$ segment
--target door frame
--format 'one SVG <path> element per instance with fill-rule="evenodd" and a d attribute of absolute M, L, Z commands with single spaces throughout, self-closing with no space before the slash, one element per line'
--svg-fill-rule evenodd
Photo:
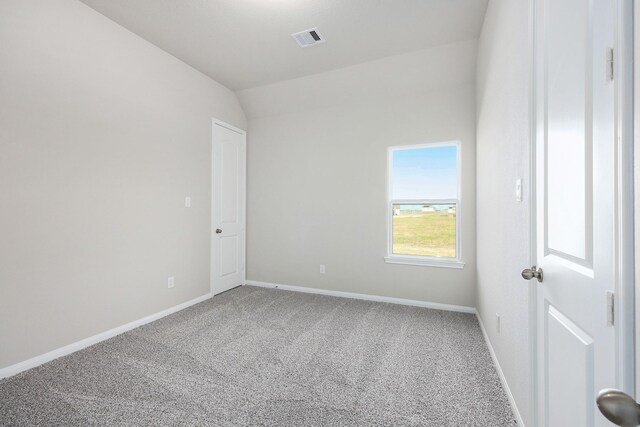
<path fill-rule="evenodd" d="M 638 385 L 635 380 L 636 365 L 635 359 L 635 268 L 634 207 L 634 132 L 633 60 L 634 56 L 633 43 L 633 20 L 634 0 L 616 0 L 616 44 L 614 48 L 614 73 L 616 112 L 616 145 L 618 169 L 617 174 L 617 220 L 618 280 L 616 284 L 616 316 L 621 321 L 616 323 L 618 362 L 618 388 L 638 398 L 635 392 Z"/>
<path fill-rule="evenodd" d="M 244 265 L 242 273 L 242 285 L 246 280 L 246 219 L 247 169 L 246 145 L 247 139 L 247 131 L 236 127 L 216 118 L 212 118 L 211 130 L 210 157 L 211 164 L 210 169 L 210 180 L 211 188 L 210 193 L 211 197 L 210 212 L 210 225 L 209 229 L 210 237 L 210 295 L 215 296 L 215 287 L 214 264 L 216 255 L 214 251 L 214 226 L 213 222 L 214 204 L 214 164 L 214 152 L 213 148 L 214 140 L 214 127 L 217 125 L 238 133 L 242 136 L 243 145 L 245 149 L 243 175 L 243 182 L 241 199 L 244 209 L 243 221 L 242 222 L 244 250 Z"/>
<path fill-rule="evenodd" d="M 632 67 L 630 71 L 633 89 L 632 102 L 632 126 L 634 150 L 633 156 L 634 162 L 634 186 L 633 193 L 636 198 L 634 202 L 634 218 L 640 219 L 640 185 L 635 185 L 640 182 L 640 67 L 636 68 Z M 635 1 L 632 12 L 628 14 L 634 18 L 629 18 L 632 22 L 627 26 L 633 40 L 633 46 L 630 48 L 631 62 L 636 58 L 640 64 L 640 2 Z M 634 265 L 636 268 L 634 273 L 635 287 L 635 307 L 640 307 L 640 227 L 635 227 L 634 234 Z M 635 393 L 636 401 L 640 396 L 640 316 L 635 316 L 635 331 L 634 335 L 635 341 Z M 634 29 L 634 22 L 638 24 Z"/>
<path fill-rule="evenodd" d="M 615 297 L 616 354 L 617 362 L 616 384 L 610 385 L 635 397 L 640 398 L 640 369 L 636 369 L 636 356 L 640 364 L 640 354 L 635 353 L 636 337 L 640 340 L 640 319 L 636 320 L 635 311 L 636 297 L 640 301 L 640 295 L 635 293 L 634 272 L 634 195 L 633 146 L 634 142 L 633 89 L 633 0 L 615 0 L 615 24 L 614 69 L 616 153 L 616 226 L 614 231 L 616 239 L 616 270 Z M 529 67 L 529 161 L 530 245 L 530 265 L 537 265 L 536 253 L 537 219 L 536 194 L 536 74 L 536 20 L 535 13 L 538 0 L 529 0 Z M 531 281 L 529 285 L 529 307 L 530 383 L 529 398 L 531 403 L 533 425 L 538 425 L 539 417 L 538 386 L 539 382 L 537 348 L 537 282 Z"/>

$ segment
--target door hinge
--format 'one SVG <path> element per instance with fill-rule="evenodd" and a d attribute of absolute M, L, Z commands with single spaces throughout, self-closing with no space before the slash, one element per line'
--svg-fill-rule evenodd
<path fill-rule="evenodd" d="M 607 291 L 606 293 L 607 299 L 607 326 L 614 326 L 615 318 L 615 293 L 611 291 Z"/>
<path fill-rule="evenodd" d="M 614 79 L 614 49 L 612 48 L 608 48 L 607 51 L 607 62 L 606 66 L 607 72 L 607 80 L 609 81 L 613 81 Z"/>

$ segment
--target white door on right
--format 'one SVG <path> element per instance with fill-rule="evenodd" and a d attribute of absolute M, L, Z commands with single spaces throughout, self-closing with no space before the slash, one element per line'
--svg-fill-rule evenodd
<path fill-rule="evenodd" d="M 543 273 L 543 281 L 537 284 L 537 339 L 538 425 L 555 427 L 582 427 L 611 425 L 598 411 L 595 401 L 598 390 L 616 386 L 616 339 L 608 302 L 615 285 L 615 177 L 614 88 L 609 62 L 614 44 L 614 0 L 535 0 L 535 48 L 536 154 L 536 260 Z"/>

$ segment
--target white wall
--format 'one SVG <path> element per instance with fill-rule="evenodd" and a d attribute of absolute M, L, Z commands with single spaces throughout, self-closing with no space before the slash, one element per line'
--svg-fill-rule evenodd
<path fill-rule="evenodd" d="M 245 128 L 245 115 L 232 92 L 75 0 L 2 0 L 0 7 L 0 198 L 0 369 L 15 363 L 156 312 L 209 292 L 210 200 L 210 157 L 211 117 L 216 117 Z M 176 288 L 166 289 L 167 276 L 176 276 Z M 184 209 L 184 196 L 193 197 L 193 208 Z"/>
<path fill-rule="evenodd" d="M 398 56 L 240 92 L 239 97 L 250 119 L 248 138 L 248 242 L 247 277 L 252 280 L 468 306 L 475 305 L 475 77 L 476 41 L 469 41 Z M 466 266 L 463 270 L 386 264 L 386 188 L 387 146 L 462 140 L 462 195 L 463 199 L 462 248 Z M 326 275 L 319 274 L 319 264 L 326 264 Z"/>
<path fill-rule="evenodd" d="M 530 397 L 529 296 L 529 287 L 534 285 L 520 278 L 520 271 L 530 263 L 529 204 L 528 184 L 529 170 L 529 96 L 528 1 L 490 0 L 479 45 L 477 80 L 477 256 L 478 270 L 477 308 L 524 422 L 531 426 L 533 416 Z M 515 196 L 516 178 L 523 178 L 524 194 L 523 202 L 517 202 Z M 495 313 L 501 314 L 501 333 L 496 333 Z"/>

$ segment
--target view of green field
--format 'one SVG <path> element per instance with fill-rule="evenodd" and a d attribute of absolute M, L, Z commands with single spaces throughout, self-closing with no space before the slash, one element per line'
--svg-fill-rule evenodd
<path fill-rule="evenodd" d="M 393 253 L 405 255 L 423 255 L 439 257 L 456 257 L 456 213 L 438 212 L 424 212 L 408 211 L 393 216 Z"/>

